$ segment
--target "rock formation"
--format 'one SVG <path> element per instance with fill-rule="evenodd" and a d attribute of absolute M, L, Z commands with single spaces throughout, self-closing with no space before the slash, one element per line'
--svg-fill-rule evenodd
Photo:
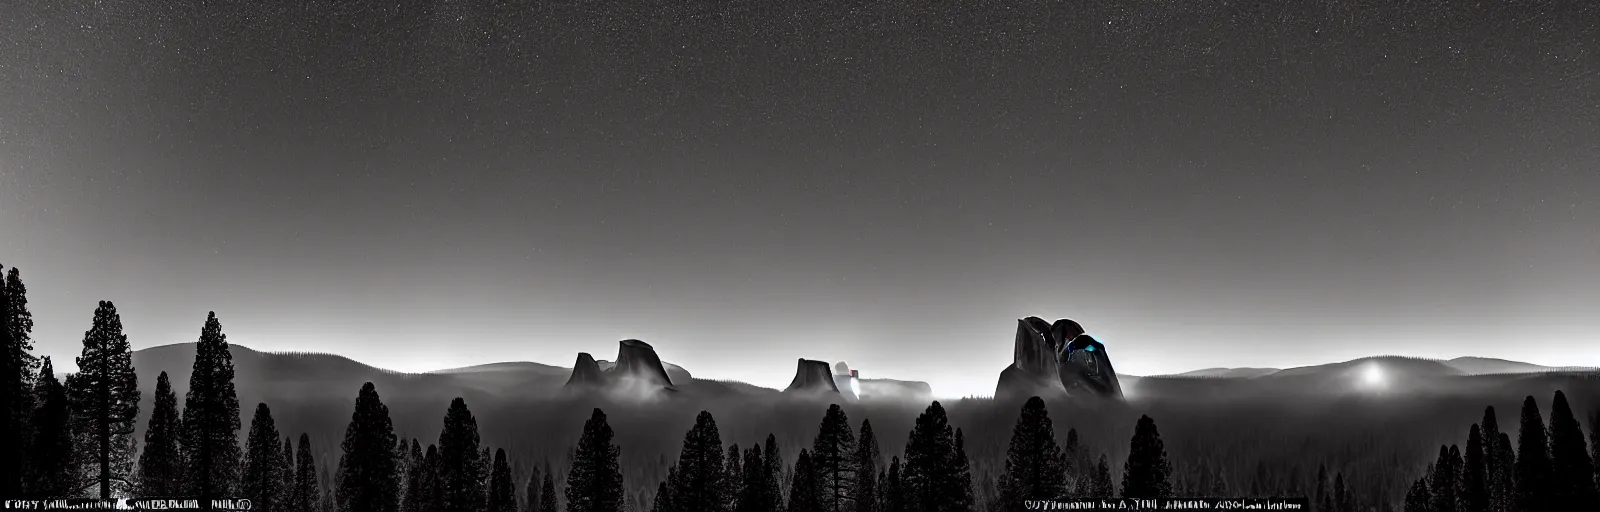
<path fill-rule="evenodd" d="M 1121 390 L 1103 345 L 1085 334 L 1082 326 L 1068 318 L 1049 323 L 1037 317 L 1018 319 L 1018 328 L 1014 342 L 1014 362 L 1002 371 L 996 389 L 996 398 L 1010 399 L 1037 395 L 1045 397 L 1064 394 L 1082 394 L 1122 398 Z"/>
<path fill-rule="evenodd" d="M 790 385 L 785 389 L 785 393 L 828 393 L 839 394 L 840 391 L 833 378 L 830 365 L 823 361 L 809 360 L 801 358 L 798 362 L 795 376 Z"/>
<path fill-rule="evenodd" d="M 675 386 L 659 357 L 651 345 L 636 339 L 619 341 L 619 352 L 615 363 L 600 364 L 589 353 L 580 353 L 565 388 L 617 388 L 624 385 L 633 390 L 661 390 L 676 391 Z"/>
<path fill-rule="evenodd" d="M 601 387 L 605 382 L 603 373 L 592 355 L 586 352 L 579 352 L 570 377 L 565 386 L 570 387 Z"/>
<path fill-rule="evenodd" d="M 646 384 L 672 389 L 672 382 L 659 357 L 651 345 L 642 341 L 634 339 L 621 341 L 615 366 L 610 371 L 612 380 L 626 377 L 635 379 Z"/>
<path fill-rule="evenodd" d="M 1088 334 L 1078 334 L 1063 348 L 1058 371 L 1062 384 L 1068 393 L 1123 398 L 1123 393 L 1105 346 Z"/>

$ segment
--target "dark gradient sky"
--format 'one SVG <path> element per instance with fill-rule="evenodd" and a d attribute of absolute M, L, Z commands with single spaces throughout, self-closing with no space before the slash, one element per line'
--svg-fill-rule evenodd
<path fill-rule="evenodd" d="M 406 9 L 360 1 L 278 8 L 277 2 L 49 1 L 0 5 L 0 263 L 21 267 L 30 286 L 39 350 L 69 370 L 97 300 L 115 300 L 135 348 L 195 340 L 207 311 L 217 310 L 231 341 L 258 349 L 331 351 L 382 367 L 415 371 L 513 359 L 569 365 L 579 350 L 611 359 L 618 339 L 637 336 L 698 375 L 784 386 L 798 357 L 849 361 L 866 375 L 929 380 L 939 395 L 988 394 L 1009 357 L 1017 317 L 1072 317 L 1105 340 L 1122 372 L 1147 375 L 1218 366 L 1296 366 L 1381 354 L 1501 357 L 1553 365 L 1600 364 L 1600 11 L 1595 2 L 1311 1 L 1272 6 L 1208 1 L 939 2 L 677 2 L 447 2 Z"/>

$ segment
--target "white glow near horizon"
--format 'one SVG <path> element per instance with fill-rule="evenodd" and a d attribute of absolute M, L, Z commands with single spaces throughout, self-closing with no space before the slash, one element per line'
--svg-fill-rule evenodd
<path fill-rule="evenodd" d="M 1375 363 L 1369 363 L 1362 372 L 1362 381 L 1368 388 L 1381 388 L 1385 386 L 1386 382 L 1386 376 L 1381 366 Z"/>

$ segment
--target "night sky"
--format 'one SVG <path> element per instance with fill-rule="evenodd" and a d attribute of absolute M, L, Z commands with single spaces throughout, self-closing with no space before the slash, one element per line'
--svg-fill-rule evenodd
<path fill-rule="evenodd" d="M 570 366 L 578 350 L 613 359 L 617 340 L 636 336 L 697 375 L 783 387 L 799 357 L 849 362 L 866 376 L 928 380 L 939 395 L 989 394 L 1009 358 L 1018 317 L 1073 318 L 1104 340 L 1121 372 L 1148 375 L 1219 366 L 1302 366 L 1382 354 L 1498 357 L 1552 365 L 1600 364 L 1600 5 L 1593 1 L 1179 1 L 737 2 L 733 1 L 209 2 L 48 0 L 0 3 L 0 264 L 21 267 L 36 318 L 36 349 L 69 371 L 98 299 L 115 301 L 134 348 L 193 341 L 213 309 L 232 342 L 261 350 L 328 351 L 381 367 L 412 372 L 515 359 Z"/>

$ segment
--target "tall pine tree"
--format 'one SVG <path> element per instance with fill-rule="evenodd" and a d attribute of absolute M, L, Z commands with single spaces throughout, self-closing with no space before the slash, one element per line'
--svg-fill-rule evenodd
<path fill-rule="evenodd" d="M 1082 460 L 1085 455 L 1077 431 L 1073 428 L 1069 428 L 1063 450 L 1064 464 L 1067 474 L 1065 491 L 1068 496 L 1075 496 L 1079 494 L 1079 487 L 1084 483 L 1088 482 L 1088 477 L 1090 465 Z"/>
<path fill-rule="evenodd" d="M 1435 512 L 1456 512 L 1457 508 L 1458 488 L 1460 472 L 1452 455 L 1452 447 L 1441 445 L 1430 482 L 1429 486 L 1433 493 L 1431 506 Z"/>
<path fill-rule="evenodd" d="M 1404 507 L 1404 512 L 1432 512 L 1431 505 L 1431 492 L 1427 485 L 1425 477 L 1415 480 L 1405 496 Z"/>
<path fill-rule="evenodd" d="M 537 512 L 542 481 L 540 471 L 537 466 L 533 466 L 530 471 L 530 476 L 527 481 L 525 488 L 525 493 L 526 505 L 522 512 Z"/>
<path fill-rule="evenodd" d="M 906 492 L 904 484 L 901 460 L 898 456 L 893 456 L 891 460 L 884 479 L 883 492 L 880 508 L 881 512 L 906 512 L 910 510 L 906 503 Z"/>
<path fill-rule="evenodd" d="M 388 408 L 381 400 L 372 383 L 367 381 L 359 391 L 351 421 L 341 444 L 342 456 L 339 462 L 339 473 L 336 498 L 340 512 L 398 512 L 399 463 L 393 455 L 393 448 L 397 442 Z"/>
<path fill-rule="evenodd" d="M 316 510 L 321 492 L 318 485 L 317 471 L 308 434 L 302 433 L 299 439 L 295 457 L 294 484 L 289 495 L 288 510 L 295 511 L 311 511 Z"/>
<path fill-rule="evenodd" d="M 1032 500 L 1055 500 L 1064 497 L 1066 482 L 1065 455 L 1056 443 L 1053 425 L 1042 398 L 1034 396 L 1025 403 L 1014 427 L 1003 470 L 999 482 L 1001 501 L 1004 512 L 1016 512 L 1026 510 L 1026 502 Z"/>
<path fill-rule="evenodd" d="M 53 366 L 49 357 L 44 357 L 38 375 L 35 380 L 34 401 L 37 405 L 31 416 L 32 425 L 29 430 L 33 435 L 32 442 L 25 445 L 31 450 L 27 459 L 23 498 L 42 499 L 72 495 L 78 486 L 77 472 L 72 462 L 74 458 L 74 440 L 71 428 L 71 413 L 65 388 L 53 373 Z"/>
<path fill-rule="evenodd" d="M 1566 395 L 1558 389 L 1554 394 L 1548 432 L 1551 461 L 1550 505 L 1565 510 L 1600 510 L 1600 492 L 1597 492 L 1594 476 L 1594 463 L 1590 456 L 1582 428 L 1569 406 Z"/>
<path fill-rule="evenodd" d="M 659 483 L 657 493 L 653 501 L 652 512 L 672 512 L 679 509 L 673 498 L 673 491 L 679 485 L 679 480 L 676 463 L 669 468 L 667 476 Z"/>
<path fill-rule="evenodd" d="M 608 424 L 604 413 L 596 407 L 590 419 L 586 421 L 583 432 L 575 449 L 572 466 L 568 473 L 565 492 L 567 512 L 621 512 L 623 503 L 623 481 L 618 464 L 621 449 L 612 444 L 614 433 Z M 720 445 L 716 452 L 720 455 Z"/>
<path fill-rule="evenodd" d="M 1489 500 L 1483 438 L 1478 424 L 1473 424 L 1469 430 L 1467 447 L 1464 457 L 1464 466 L 1461 470 L 1459 502 L 1459 512 L 1488 512 Z"/>
<path fill-rule="evenodd" d="M 1091 496 L 1108 498 L 1116 495 L 1115 485 L 1112 479 L 1108 460 L 1106 455 L 1102 454 L 1095 468 L 1093 476 L 1091 480 Z"/>
<path fill-rule="evenodd" d="M 68 377 L 67 389 L 73 417 L 72 430 L 78 438 L 75 454 L 81 458 L 83 469 L 95 486 L 90 492 L 102 499 L 110 499 L 115 491 L 127 488 L 134 461 L 135 443 L 134 432 L 140 396 L 130 347 L 114 304 L 109 301 L 100 301 L 94 315 L 93 327 L 84 334 L 82 354 L 76 359 L 80 371 Z"/>
<path fill-rule="evenodd" d="M 412 439 L 408 452 L 406 465 L 403 467 L 405 484 L 403 489 L 400 510 L 404 512 L 424 512 L 424 499 L 427 491 L 425 487 L 423 473 L 427 467 L 424 453 L 418 440 Z"/>
<path fill-rule="evenodd" d="M 955 487 L 950 490 L 951 501 L 948 508 L 950 510 L 964 512 L 972 512 L 975 502 L 972 485 L 973 481 L 969 459 L 966 454 L 963 430 L 956 428 L 954 434 L 954 449 L 953 462 Z"/>
<path fill-rule="evenodd" d="M 695 424 L 685 435 L 678 463 L 678 485 L 671 489 L 673 503 L 677 507 L 674 512 L 702 511 L 711 512 L 724 511 L 726 506 L 726 497 L 724 493 L 726 471 L 720 435 L 713 417 L 708 411 L 701 411 L 697 416 Z"/>
<path fill-rule="evenodd" d="M 1149 498 L 1170 497 L 1172 493 L 1170 478 L 1171 466 L 1155 423 L 1150 417 L 1142 415 L 1136 424 L 1135 431 L 1130 443 L 1130 452 L 1125 465 L 1122 481 L 1122 496 L 1128 498 Z"/>
<path fill-rule="evenodd" d="M 853 488 L 856 473 L 855 462 L 856 440 L 846 415 L 839 405 L 833 403 L 826 412 L 813 443 L 810 453 L 810 463 L 819 480 L 822 492 L 821 505 L 825 512 L 849 512 L 854 509 Z"/>
<path fill-rule="evenodd" d="M 1594 480 L 1597 488 L 1600 488 L 1600 408 L 1591 412 L 1589 423 L 1590 427 L 1589 439 L 1591 452 L 1591 460 L 1595 466 L 1594 473 Z"/>
<path fill-rule="evenodd" d="M 546 471 L 543 476 L 544 480 L 540 494 L 540 502 L 538 512 L 558 512 L 558 505 L 553 478 L 550 472 Z"/>
<path fill-rule="evenodd" d="M 784 503 L 783 482 L 784 461 L 780 450 L 773 434 L 769 433 L 763 444 L 763 456 L 766 467 L 765 481 L 770 485 L 765 494 L 770 501 L 764 508 L 775 511 L 780 510 Z"/>
<path fill-rule="evenodd" d="M 1497 445 L 1497 458 L 1503 462 L 1497 467 L 1500 474 L 1498 478 L 1503 482 L 1505 487 L 1502 506 L 1501 510 L 1505 512 L 1513 512 L 1517 509 L 1516 494 L 1516 456 L 1510 436 L 1507 432 L 1501 431 Z"/>
<path fill-rule="evenodd" d="M 743 463 L 742 454 L 737 443 L 729 446 L 724 462 L 727 469 L 724 474 L 724 487 L 725 509 L 730 511 L 737 510 L 737 503 L 743 489 Z"/>
<path fill-rule="evenodd" d="M 504 449 L 496 450 L 491 474 L 487 508 L 487 512 L 516 512 L 516 504 L 515 489 L 509 465 Z"/>
<path fill-rule="evenodd" d="M 259 403 L 252 419 L 246 444 L 245 462 L 241 479 L 241 489 L 243 497 L 252 500 L 253 510 L 264 512 L 278 512 L 286 509 L 277 501 L 280 495 L 283 478 L 280 473 L 282 464 L 282 452 L 277 442 L 278 432 L 268 406 L 264 403 Z"/>
<path fill-rule="evenodd" d="M 857 449 L 854 455 L 856 474 L 853 496 L 855 500 L 855 512 L 877 512 L 879 503 L 877 477 L 882 466 L 880 448 L 869 420 L 863 419 L 857 444 Z"/>
<path fill-rule="evenodd" d="M 1545 426 L 1536 402 L 1532 396 L 1527 396 L 1522 407 L 1515 468 L 1514 496 L 1517 509 L 1522 512 L 1532 512 L 1550 510 L 1549 499 L 1552 489 L 1552 469 Z"/>
<path fill-rule="evenodd" d="M 772 506 L 773 500 L 769 494 L 774 487 L 774 482 L 769 482 L 770 474 L 766 469 L 766 465 L 761 448 L 758 444 L 746 451 L 743 458 L 743 466 L 741 474 L 744 480 L 741 486 L 741 492 L 735 512 L 777 512 Z"/>
<path fill-rule="evenodd" d="M 183 477 L 184 465 L 180 443 L 181 428 L 176 396 L 171 387 L 168 375 L 164 370 L 158 376 L 153 400 L 154 404 L 151 416 L 147 421 L 145 432 L 145 443 L 139 459 L 139 467 L 136 482 L 137 495 L 141 497 L 162 498 L 175 498 L 184 494 Z"/>
<path fill-rule="evenodd" d="M 0 466 L 0 497 L 22 496 L 24 478 L 28 464 L 29 449 L 27 440 L 32 437 L 30 416 L 34 409 L 33 376 L 38 360 L 32 354 L 31 332 L 33 323 L 27 304 L 26 290 L 17 268 L 11 267 L 0 287 L 0 440 L 0 460 L 8 461 Z"/>
<path fill-rule="evenodd" d="M 959 470 L 953 430 L 949 424 L 945 411 L 940 403 L 935 401 L 916 419 L 905 450 L 905 462 L 901 471 L 906 493 L 906 507 L 921 512 L 965 512 L 961 507 L 963 493 L 970 494 L 970 488 L 961 489 Z"/>
<path fill-rule="evenodd" d="M 226 337 L 214 312 L 209 312 L 199 338 L 181 423 L 183 431 L 182 441 L 186 471 L 183 480 L 188 489 L 187 494 L 199 500 L 202 510 L 210 510 L 211 500 L 231 498 L 237 494 L 238 469 L 242 458 L 237 437 L 240 429 L 239 406 L 234 383 L 234 367 Z"/>
<path fill-rule="evenodd" d="M 479 434 L 476 421 L 462 398 L 457 397 L 451 403 L 444 418 L 444 426 L 439 438 L 439 455 L 442 466 L 442 497 L 444 501 L 444 512 L 478 512 L 484 508 L 484 476 Z"/>
<path fill-rule="evenodd" d="M 819 512 L 823 510 L 824 491 L 822 483 L 808 450 L 802 449 L 795 464 L 790 489 L 786 512 Z"/>
<path fill-rule="evenodd" d="M 1487 498 L 1486 510 L 1490 512 L 1507 512 L 1508 483 L 1502 477 L 1502 466 L 1510 465 L 1511 461 L 1502 458 L 1498 446 L 1500 431 L 1494 407 L 1489 405 L 1485 410 L 1482 421 L 1480 422 L 1484 456 L 1484 482 Z"/>
<path fill-rule="evenodd" d="M 294 510 L 288 506 L 295 483 L 294 470 L 294 461 L 295 451 L 292 437 L 285 436 L 279 459 L 280 464 L 279 469 L 280 482 L 279 487 L 280 494 L 277 499 L 278 508 L 285 510 Z"/>

